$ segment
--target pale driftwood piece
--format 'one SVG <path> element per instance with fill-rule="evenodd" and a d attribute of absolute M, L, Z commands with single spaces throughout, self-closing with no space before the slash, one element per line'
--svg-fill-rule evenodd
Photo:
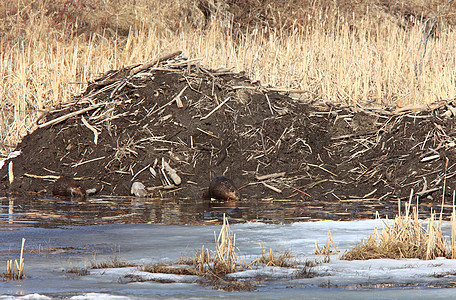
<path fill-rule="evenodd" d="M 52 120 L 44 123 L 42 124 L 36 125 L 39 127 L 37 128 L 42 128 L 46 127 L 50 125 L 54 125 L 62 122 L 74 116 L 85 113 L 85 112 L 90 111 L 104 105 L 106 105 L 106 103 L 100 103 L 95 105 L 94 105 L 65 115 Z"/>
<path fill-rule="evenodd" d="M 162 162 L 163 167 L 168 174 L 171 178 L 173 182 L 177 185 L 179 185 L 181 184 L 181 180 L 180 176 L 178 176 L 176 171 L 163 159 Z"/>
<path fill-rule="evenodd" d="M 200 120 L 203 120 L 208 118 L 209 117 L 216 111 L 221 107 L 228 101 L 229 101 L 231 97 L 228 97 L 210 112 L 205 116 L 200 118 Z"/>
<path fill-rule="evenodd" d="M 60 178 L 62 176 L 52 175 L 38 175 L 26 173 L 24 173 L 24 176 L 31 178 L 40 179 L 49 179 L 56 180 Z"/>
<path fill-rule="evenodd" d="M 155 64 L 174 58 L 178 56 L 183 52 L 181 51 L 178 51 L 174 52 L 159 58 L 153 61 L 146 63 L 145 63 L 130 70 L 130 71 L 129 75 L 132 76 L 155 65 Z"/>
<path fill-rule="evenodd" d="M 234 90 L 241 89 L 250 89 L 254 90 L 259 89 L 255 86 L 234 86 L 230 88 Z"/>
<path fill-rule="evenodd" d="M 84 117 L 85 116 L 81 116 L 82 123 L 90 130 L 93 132 L 94 136 L 94 144 L 97 145 L 98 140 L 98 136 L 100 133 L 91 125 L 88 122 Z"/>
<path fill-rule="evenodd" d="M 176 186 L 172 185 L 159 185 L 161 186 L 147 187 L 145 188 L 149 191 L 154 191 L 159 189 L 163 189 L 168 190 L 177 188 Z"/>
<path fill-rule="evenodd" d="M 256 179 L 260 181 L 273 178 L 284 177 L 286 173 L 284 172 L 280 172 L 276 173 L 268 174 L 266 175 L 256 176 Z"/>
<path fill-rule="evenodd" d="M 425 158 L 421 159 L 421 162 L 426 162 L 431 161 L 437 159 L 441 158 L 440 157 L 440 154 L 435 154 L 435 155 L 424 157 Z"/>
<path fill-rule="evenodd" d="M 14 181 L 13 164 L 13 163 L 11 160 L 8 165 L 8 174 L 9 182 L 11 185 Z"/>

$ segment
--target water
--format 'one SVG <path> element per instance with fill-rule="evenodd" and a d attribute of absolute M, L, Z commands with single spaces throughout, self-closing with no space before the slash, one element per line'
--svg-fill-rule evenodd
<path fill-rule="evenodd" d="M 49 199 L 21 200 L 1 199 L 0 222 L 0 267 L 5 271 L 7 259 L 19 259 L 21 239 L 26 238 L 24 280 L 19 281 L 0 281 L 0 300 L 23 295 L 59 297 L 111 298 L 115 297 L 140 298 L 230 298 L 287 299 L 291 298 L 338 299 L 410 299 L 449 298 L 453 297 L 456 278 L 456 262 L 442 258 L 430 261 L 422 261 L 414 259 L 398 260 L 339 261 L 340 254 L 330 256 L 330 261 L 318 265 L 312 269 L 314 275 L 311 279 L 297 276 L 306 260 L 322 261 L 324 257 L 313 254 L 316 241 L 321 246 L 326 244 L 329 229 L 338 250 L 347 250 L 372 232 L 375 226 L 382 226 L 375 220 L 304 222 L 289 222 L 290 218 L 305 217 L 291 214 L 291 206 L 265 202 L 266 218 L 260 215 L 259 205 L 247 202 L 243 208 L 220 203 L 211 205 L 202 202 L 191 205 L 182 200 L 168 203 L 164 201 L 110 198 L 106 197 L 77 202 Z M 81 276 L 66 271 L 87 269 L 93 261 L 100 262 L 116 256 L 122 260 L 144 265 L 160 262 L 171 263 L 182 257 L 192 257 L 203 245 L 210 250 L 215 250 L 214 235 L 220 231 L 219 218 L 223 212 L 228 213 L 232 221 L 231 230 L 236 236 L 236 245 L 243 260 L 250 261 L 261 254 L 262 247 L 267 250 L 290 251 L 297 261 L 296 268 L 275 268 L 267 267 L 236 273 L 230 276 L 246 279 L 263 279 L 254 285 L 254 291 L 226 292 L 195 282 L 195 277 L 145 273 L 134 267 L 117 269 L 89 270 L 88 275 Z M 283 208 L 274 215 L 274 205 Z M 444 232 L 449 233 L 449 225 L 444 222 Z M 156 282 L 157 278 L 163 280 L 170 283 Z M 131 279 L 133 275 L 137 282 Z"/>

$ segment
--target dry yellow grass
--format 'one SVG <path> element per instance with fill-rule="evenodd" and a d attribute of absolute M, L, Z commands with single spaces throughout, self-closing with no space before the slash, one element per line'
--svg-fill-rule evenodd
<path fill-rule="evenodd" d="M 409 7 L 415 8 L 426 17 L 433 17 L 446 1 L 405 1 L 406 6 L 398 7 L 386 1 L 363 6 L 346 1 L 298 1 L 287 11 L 280 11 L 271 1 L 263 11 L 268 22 L 250 27 L 240 32 L 235 29 L 241 25 L 233 23 L 235 15 L 228 10 L 228 1 L 195 1 L 183 0 L 167 2 L 138 0 L 133 3 L 123 0 L 113 2 L 105 0 L 5 1 L 0 7 L 0 128 L 0 151 L 4 154 L 14 147 L 25 133 L 33 129 L 33 124 L 42 112 L 84 90 L 86 83 L 105 71 L 155 58 L 164 53 L 181 50 L 190 58 L 201 58 L 201 63 L 212 68 L 225 67 L 246 72 L 251 78 L 273 86 L 301 91 L 307 99 L 321 99 L 351 103 L 374 101 L 388 105 L 404 105 L 410 103 L 422 103 L 456 97 L 456 43 L 456 33 L 450 22 L 440 22 L 437 36 L 429 38 L 421 72 L 416 75 L 415 64 L 421 60 L 423 35 L 421 31 L 423 24 L 416 15 L 408 16 Z M 446 10 L 446 20 L 454 20 L 454 5 Z"/>
<path fill-rule="evenodd" d="M 390 225 L 387 219 L 383 224 L 381 233 L 376 226 L 373 234 L 364 239 L 357 245 L 353 247 L 342 255 L 341 259 L 350 260 L 359 260 L 389 258 L 396 259 L 406 258 L 433 259 L 437 257 L 443 257 L 456 259 L 455 250 L 455 233 L 456 228 L 455 215 L 455 207 L 453 202 L 453 211 L 451 219 L 451 241 L 449 243 L 442 233 L 441 224 L 441 218 L 437 221 L 433 212 L 431 212 L 431 217 L 426 220 L 427 225 L 419 219 L 418 212 L 418 204 L 410 211 L 411 203 L 406 204 L 406 211 L 405 215 L 401 215 L 400 210 L 398 215 Z"/>

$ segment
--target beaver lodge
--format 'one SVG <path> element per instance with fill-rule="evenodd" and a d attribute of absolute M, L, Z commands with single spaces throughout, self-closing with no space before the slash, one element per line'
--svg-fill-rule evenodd
<path fill-rule="evenodd" d="M 89 84 L 85 93 L 47 112 L 39 121 L 35 130 L 23 138 L 17 149 L 22 152 L 18 157 L 7 160 L 0 172 L 0 197 L 13 195 L 51 197 L 55 181 L 61 177 L 75 179 L 82 187 L 100 195 L 130 196 L 132 184 L 137 181 L 144 185 L 148 197 L 201 200 L 212 179 L 217 176 L 229 176 L 240 190 L 242 201 L 255 201 L 256 205 L 277 201 L 294 201 L 293 209 L 303 216 L 312 209 L 321 212 L 320 218 L 344 219 L 346 215 L 355 213 L 356 217 L 372 217 L 376 210 L 382 215 L 394 215 L 399 199 L 409 199 L 411 189 L 428 212 L 435 204 L 439 209 L 443 198 L 450 202 L 455 187 L 456 163 L 455 101 L 434 103 L 427 106 L 411 106 L 397 109 L 380 107 L 374 104 L 346 106 L 312 98 L 311 94 L 304 91 L 292 92 L 263 86 L 257 82 L 252 82 L 243 74 L 224 69 L 208 70 L 193 60 L 175 53 L 154 61 L 111 71 Z M 324 215 L 330 206 L 338 213 Z M 444 215 L 448 216 L 452 209 L 444 209 Z"/>

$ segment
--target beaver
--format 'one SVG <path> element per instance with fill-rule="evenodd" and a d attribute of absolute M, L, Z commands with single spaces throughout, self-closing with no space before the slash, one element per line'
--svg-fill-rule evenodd
<path fill-rule="evenodd" d="M 55 196 L 71 197 L 76 198 L 85 198 L 86 194 L 85 190 L 80 183 L 71 178 L 67 177 L 60 177 L 54 184 L 52 194 Z"/>
<path fill-rule="evenodd" d="M 210 184 L 208 193 L 209 197 L 222 200 L 240 200 L 241 196 L 239 191 L 236 187 L 231 179 L 227 177 L 223 176 L 219 176 L 214 178 Z"/>

